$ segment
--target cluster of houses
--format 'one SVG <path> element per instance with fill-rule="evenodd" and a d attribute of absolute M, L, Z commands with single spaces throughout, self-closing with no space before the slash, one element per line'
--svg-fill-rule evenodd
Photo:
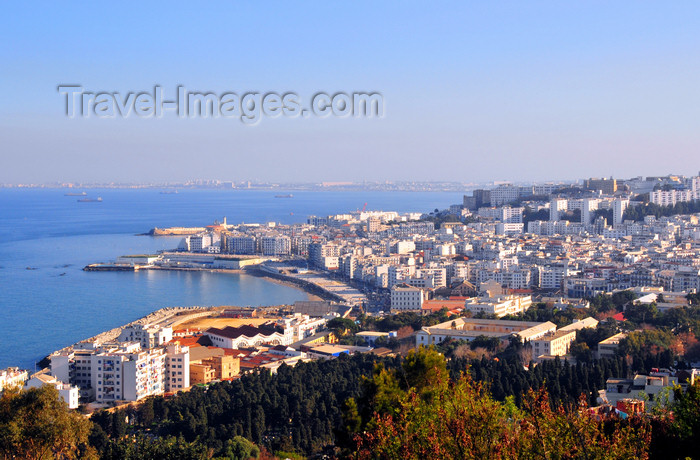
<path fill-rule="evenodd" d="M 267 369 L 274 373 L 282 364 L 293 366 L 299 362 L 317 359 L 330 359 L 345 354 L 371 351 L 373 347 L 338 345 L 336 336 L 325 327 L 329 320 L 349 313 L 352 308 L 321 301 L 317 302 L 304 301 L 298 303 L 298 311 L 290 315 L 274 318 L 257 325 L 246 324 L 236 327 L 229 326 L 179 330 L 161 323 L 135 323 L 122 328 L 118 337 L 105 343 L 94 340 L 84 341 L 49 355 L 49 367 L 31 375 L 14 367 L 0 372 L 0 388 L 53 386 L 70 408 L 77 408 L 81 402 L 95 407 L 105 407 L 143 399 L 149 396 L 173 394 L 200 385 L 239 378 L 241 374 L 258 368 Z M 249 316 L 239 308 L 220 312 L 222 318 Z M 372 343 L 376 337 L 369 337 L 367 342 Z"/>

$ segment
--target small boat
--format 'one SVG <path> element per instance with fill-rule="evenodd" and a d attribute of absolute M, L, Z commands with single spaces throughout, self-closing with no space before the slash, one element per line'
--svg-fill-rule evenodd
<path fill-rule="evenodd" d="M 103 201 L 101 197 L 97 197 L 96 199 L 89 198 L 79 199 L 76 201 L 81 202 L 101 202 Z"/>
<path fill-rule="evenodd" d="M 283 195 L 275 195 L 275 198 L 293 198 L 293 194 L 285 194 Z"/>
<path fill-rule="evenodd" d="M 65 193 L 64 196 L 85 196 L 88 194 L 85 192 L 82 192 L 78 193 Z"/>

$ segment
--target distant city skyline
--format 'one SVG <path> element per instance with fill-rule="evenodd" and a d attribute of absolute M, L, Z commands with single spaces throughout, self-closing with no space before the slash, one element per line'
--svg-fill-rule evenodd
<path fill-rule="evenodd" d="M 0 51 L 4 71 L 0 76 L 4 90 L 0 114 L 1 161 L 0 183 L 101 182 L 180 182 L 197 178 L 275 182 L 367 181 L 454 181 L 458 182 L 571 180 L 604 176 L 628 178 L 655 172 L 696 175 L 700 129 L 700 56 L 700 36 L 696 33 L 697 3 L 652 4 L 593 2 L 480 3 L 456 2 L 440 7 L 407 1 L 397 6 L 364 2 L 348 4 L 286 3 L 209 5 L 205 7 L 164 3 L 159 8 L 131 2 L 127 8 L 61 6 L 48 2 L 39 7 L 8 5 L 1 20 L 5 46 Z M 298 92 L 305 100 L 316 93 L 375 91 L 382 94 L 385 105 L 383 118 L 263 118 L 255 127 L 224 119 L 99 119 L 67 118 L 58 85 L 76 84 L 92 90 L 124 93 L 161 86 L 170 93 L 178 84 L 204 91 Z"/>

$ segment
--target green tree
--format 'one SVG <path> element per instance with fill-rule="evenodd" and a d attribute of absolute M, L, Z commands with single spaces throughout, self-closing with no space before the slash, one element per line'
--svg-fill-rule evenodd
<path fill-rule="evenodd" d="M 102 460 L 133 460 L 154 459 L 204 460 L 209 458 L 207 448 L 203 445 L 197 442 L 188 442 L 181 438 L 170 437 L 162 438 L 154 438 L 140 434 L 133 436 L 127 436 L 111 442 L 103 452 L 101 456 Z"/>
<path fill-rule="evenodd" d="M 685 456 L 690 457 L 697 455 L 697 448 L 700 444 L 700 381 L 696 381 L 693 385 L 689 385 L 685 393 L 681 392 L 679 387 L 675 392 L 676 400 L 672 407 L 674 418 L 674 423 L 673 425 L 674 433 L 680 442 L 680 450 Z"/>
<path fill-rule="evenodd" d="M 352 320 L 348 318 L 342 318 L 339 317 L 331 319 L 327 324 L 327 327 L 335 332 L 338 336 L 348 333 L 354 334 L 359 330 L 358 325 Z"/>
<path fill-rule="evenodd" d="M 0 456 L 7 458 L 41 459 L 56 458 L 68 459 L 79 458 L 96 458 L 94 450 L 88 446 L 88 436 L 91 430 L 91 422 L 79 413 L 69 410 L 66 403 L 59 399 L 58 391 L 50 385 L 27 390 L 7 389 L 0 398 Z"/>
<path fill-rule="evenodd" d="M 257 459 L 260 454 L 260 449 L 250 441 L 240 436 L 237 436 L 227 441 L 224 453 L 224 458 L 234 460 L 247 460 L 252 458 Z"/>

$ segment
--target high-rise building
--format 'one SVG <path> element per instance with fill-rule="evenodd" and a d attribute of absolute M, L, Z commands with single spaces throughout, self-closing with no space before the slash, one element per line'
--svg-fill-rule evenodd
<path fill-rule="evenodd" d="M 629 200 L 621 199 L 617 199 L 613 201 L 613 226 L 616 226 L 623 223 L 623 216 L 625 211 L 629 205 Z"/>
<path fill-rule="evenodd" d="M 560 220 L 561 211 L 566 211 L 568 204 L 567 200 L 562 198 L 553 198 L 550 203 L 550 221 L 555 222 Z"/>

